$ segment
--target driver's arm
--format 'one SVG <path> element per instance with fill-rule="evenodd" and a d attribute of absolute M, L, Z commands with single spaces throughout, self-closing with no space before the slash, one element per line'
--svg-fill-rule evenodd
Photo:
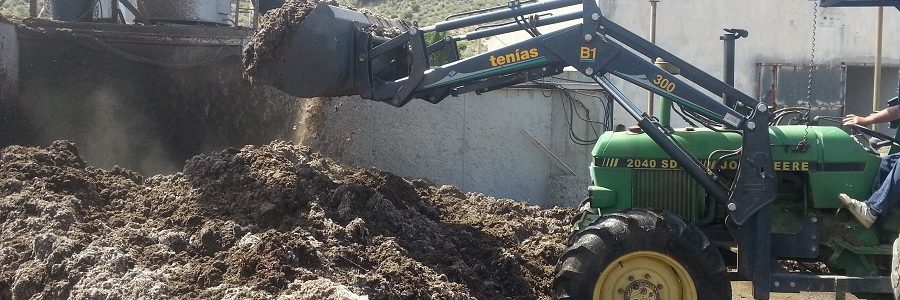
<path fill-rule="evenodd" d="M 847 115 L 843 120 L 843 124 L 846 125 L 857 124 L 862 126 L 866 126 L 879 123 L 888 122 L 900 119 L 900 109 L 896 106 L 892 106 L 883 110 L 876 112 L 864 117 L 858 116 L 851 114 Z"/>

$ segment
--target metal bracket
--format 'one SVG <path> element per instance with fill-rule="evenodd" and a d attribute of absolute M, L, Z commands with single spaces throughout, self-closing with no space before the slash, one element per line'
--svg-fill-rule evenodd
<path fill-rule="evenodd" d="M 371 57 L 365 53 L 370 49 L 372 35 L 358 30 L 355 34 L 354 44 L 355 50 L 353 53 L 359 53 L 359 57 L 355 58 L 355 75 L 354 82 L 355 88 L 359 93 L 362 98 L 368 98 L 372 97 Z"/>
<path fill-rule="evenodd" d="M 602 17 L 601 11 L 594 0 L 583 0 L 583 10 L 582 16 L 583 20 L 582 33 L 588 43 L 590 40 L 586 38 L 589 36 L 595 38 L 596 33 L 600 31 L 600 20 Z"/>
<path fill-rule="evenodd" d="M 738 273 L 753 282 L 753 293 L 754 299 L 767 299 L 772 287 L 764 283 L 771 282 L 772 268 L 775 262 L 772 256 L 771 247 L 771 222 L 772 214 L 769 205 L 765 205 L 759 212 L 755 214 L 741 226 L 737 225 L 732 221 L 732 217 L 728 217 L 726 225 L 737 243 L 738 243 Z"/>
<path fill-rule="evenodd" d="M 428 58 L 424 38 L 424 32 L 415 27 L 411 27 L 409 31 L 410 37 L 409 43 L 412 60 L 408 79 L 404 83 L 394 97 L 388 103 L 397 107 L 403 106 L 412 99 L 412 93 L 418 89 L 424 77 L 424 73 L 428 68 Z"/>
<path fill-rule="evenodd" d="M 379 56 L 395 48 L 404 44 L 410 40 L 410 35 L 409 31 L 408 31 L 396 37 L 387 42 L 381 44 L 372 49 L 369 53 L 370 58 L 374 58 Z"/>
<path fill-rule="evenodd" d="M 457 45 L 455 40 L 451 36 L 443 39 L 428 46 L 426 50 L 427 55 L 429 56 L 434 53 L 442 51 L 445 53 L 448 63 L 458 61 L 460 57 L 458 45 Z"/>
<path fill-rule="evenodd" d="M 819 257 L 820 252 L 819 245 L 818 220 L 816 216 L 809 216 L 802 226 L 799 232 L 792 234 L 772 234 L 772 252 L 775 257 L 784 258 L 807 258 L 811 259 Z"/>
<path fill-rule="evenodd" d="M 771 278 L 771 292 L 838 292 L 888 294 L 892 294 L 893 292 L 890 282 L 890 278 L 883 276 L 859 277 L 824 275 L 811 275 L 791 273 L 774 273 Z"/>
<path fill-rule="evenodd" d="M 759 103 L 757 108 L 751 108 L 757 110 L 748 121 L 743 132 L 742 154 L 737 175 L 732 185 L 727 207 L 732 220 L 738 225 L 743 225 L 756 214 L 765 209 L 774 201 L 777 191 L 777 177 L 771 155 L 769 132 L 767 128 L 768 118 L 768 110 L 762 108 L 765 104 Z M 757 124 L 755 130 L 751 124 Z"/>

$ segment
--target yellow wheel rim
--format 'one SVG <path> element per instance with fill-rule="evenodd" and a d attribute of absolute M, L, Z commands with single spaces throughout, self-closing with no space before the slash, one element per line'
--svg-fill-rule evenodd
<path fill-rule="evenodd" d="M 674 259 L 661 253 L 650 251 L 639 251 L 630 253 L 620 257 L 605 268 L 596 282 L 593 292 L 593 300 L 623 299 L 634 300 L 697 300 L 697 294 L 695 284 L 686 269 Z"/>

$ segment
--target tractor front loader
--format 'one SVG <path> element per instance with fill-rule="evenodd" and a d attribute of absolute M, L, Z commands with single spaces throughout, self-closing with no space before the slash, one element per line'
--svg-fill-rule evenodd
<path fill-rule="evenodd" d="M 418 27 L 320 3 L 274 53 L 276 58 L 258 68 L 253 81 L 271 84 L 288 93 L 300 97 L 356 95 L 400 107 L 417 98 L 436 104 L 448 97 L 471 92 L 482 93 L 557 75 L 570 66 L 596 83 L 637 122 L 637 129 L 602 134 L 592 153 L 590 193 L 575 221 L 577 229 L 560 257 L 552 289 L 559 299 L 731 299 L 730 280 L 752 280 L 754 297 L 768 300 L 770 292 L 833 291 L 879 296 L 895 293 L 889 276 L 898 257 L 894 243 L 900 228 L 900 214 L 894 214 L 870 228 L 861 227 L 848 212 L 840 209 L 839 192 L 861 199 L 869 196 L 880 161 L 879 153 L 864 139 L 825 122 L 836 120 L 806 118 L 802 125 L 778 126 L 786 114 L 810 115 L 799 108 L 775 110 L 605 18 L 594 0 L 510 1 L 507 6 L 461 14 L 430 26 Z M 608 79 L 614 76 L 671 100 L 680 114 L 704 126 L 697 128 L 671 129 L 640 109 Z M 457 43 L 516 31 L 528 32 L 532 38 L 496 50 L 460 59 Z M 425 33 L 454 31 L 479 26 L 476 30 L 426 45 Z M 786 262 L 817 262 L 826 267 L 792 273 L 781 266 Z M 576 20 L 581 22 L 543 35 L 537 27 Z M 893 5 L 896 1 L 830 1 L 828 5 L 874 5 L 883 2 Z M 374 26 L 400 27 L 401 34 L 391 37 L 377 35 Z M 680 70 L 680 77 L 651 63 L 651 58 L 663 60 Z M 449 62 L 432 66 L 429 58 L 440 51 Z M 547 12 L 566 7 L 581 7 L 572 12 L 552 15 Z M 724 102 L 698 90 L 695 86 L 728 99 Z M 860 136 L 878 134 L 863 127 L 857 127 Z M 894 137 L 881 137 L 894 147 L 899 145 Z"/>

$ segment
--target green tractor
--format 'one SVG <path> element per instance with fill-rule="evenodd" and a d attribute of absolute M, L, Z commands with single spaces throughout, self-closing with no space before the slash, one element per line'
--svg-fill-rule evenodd
<path fill-rule="evenodd" d="M 863 138 L 852 136 L 836 126 L 820 127 L 812 119 L 799 126 L 776 126 L 785 115 L 798 110 L 775 110 L 604 17 L 595 0 L 510 0 L 507 5 L 454 15 L 431 26 L 417 27 L 321 2 L 289 20 L 290 30 L 279 45 L 259 45 L 257 58 L 269 58 L 253 63 L 246 76 L 298 97 L 355 96 L 400 107 L 417 98 L 434 103 L 466 93 L 482 93 L 556 76 L 570 67 L 590 79 L 638 123 L 632 130 L 602 134 L 593 151 L 592 175 L 594 184 L 575 224 L 577 228 L 560 259 L 552 288 L 559 299 L 730 299 L 732 279 L 752 281 L 754 298 L 768 299 L 770 292 L 829 291 L 891 295 L 896 252 L 891 246 L 900 230 L 900 215 L 894 214 L 867 230 L 840 208 L 839 192 L 861 199 L 869 195 L 881 157 Z M 612 76 L 667 98 L 679 113 L 704 124 L 703 129 L 672 129 L 658 119 L 642 111 L 611 82 Z M 529 39 L 467 58 L 460 57 L 458 43 L 517 31 L 529 34 Z M 886 5 L 900 7 L 900 0 L 821 0 L 823 6 Z M 469 27 L 475 30 L 427 44 L 425 34 L 456 33 Z M 821 264 L 805 272 L 783 267 L 788 262 L 802 266 L 811 261 Z M 681 76 L 649 62 L 651 58 L 664 60 L 679 71 Z M 542 33 L 540 26 L 576 21 L 557 31 Z M 858 126 L 861 135 L 872 135 L 896 143 L 892 138 Z M 708 95 L 723 95 L 724 102 Z M 430 60 L 439 53 L 444 60 Z"/>
<path fill-rule="evenodd" d="M 658 122 L 681 151 L 666 149 L 664 142 L 638 127 L 603 134 L 593 148 L 589 196 L 582 204 L 574 221 L 574 233 L 559 261 L 553 287 L 556 297 L 564 299 L 731 299 L 731 281 L 752 281 L 755 299 L 768 299 L 770 292 L 833 292 L 842 300 L 848 291 L 859 297 L 878 299 L 900 299 L 900 215 L 897 207 L 868 229 L 843 208 L 837 195 L 844 193 L 855 199 L 867 199 L 878 186 L 876 181 L 883 156 L 900 151 L 900 132 L 892 137 L 862 126 L 852 125 L 840 129 L 841 117 L 812 117 L 809 107 L 789 107 L 769 112 L 768 149 L 774 173 L 774 182 L 749 188 L 736 180 L 748 145 L 744 132 L 723 129 L 682 105 L 681 117 L 705 125 L 700 128 L 671 129 L 669 120 L 673 101 L 664 97 Z M 734 220 L 737 201 L 716 201 L 697 175 L 686 171 L 684 160 L 675 160 L 679 152 L 688 154 L 706 173 L 730 192 L 733 200 L 735 194 L 759 192 L 767 187 L 776 187 L 773 198 L 764 209 L 769 214 L 749 230 L 741 230 Z M 900 9 L 900 1 L 823 0 L 821 6 L 894 6 Z M 726 44 L 726 76 L 733 73 L 734 40 L 747 35 L 745 31 L 731 29 L 723 39 Z M 681 70 L 657 59 L 658 66 L 673 75 Z M 779 125 L 784 118 L 794 115 L 794 125 Z M 737 107 L 734 101 L 725 98 L 725 106 Z M 900 105 L 900 99 L 896 98 L 888 102 L 892 106 Z M 897 129 L 900 121 L 894 121 L 890 128 Z M 761 267 L 761 261 L 770 261 L 771 265 Z M 759 174 L 764 178 L 767 171 L 761 168 Z"/>
<path fill-rule="evenodd" d="M 736 278 L 726 270 L 736 268 L 737 246 L 725 227 L 728 208 L 711 201 L 701 187 L 647 135 L 637 130 L 607 133 L 601 136 L 592 152 L 594 159 L 590 168 L 593 185 L 576 221 L 577 233 L 570 238 L 570 245 L 560 260 L 556 288 L 577 299 L 640 299 L 640 295 L 655 296 L 647 299 L 730 299 L 730 280 Z M 895 213 L 866 229 L 845 210 L 836 196 L 841 192 L 863 200 L 870 195 L 882 159 L 865 136 L 879 134 L 863 127 L 854 136 L 835 126 L 771 126 L 769 131 L 775 171 L 779 178 L 777 197 L 770 207 L 772 218 L 771 227 L 773 256 L 810 269 L 773 270 L 783 275 L 784 281 L 773 281 L 772 290 L 786 292 L 813 291 L 883 291 L 888 287 L 883 279 L 892 273 L 892 256 L 896 258 L 892 245 L 900 232 L 900 214 Z M 675 130 L 673 135 L 693 156 L 707 158 L 703 162 L 726 182 L 731 182 L 738 165 L 734 149 L 741 148 L 741 137 L 737 133 L 688 128 Z M 832 284 L 810 285 L 803 277 L 829 278 Z"/>

